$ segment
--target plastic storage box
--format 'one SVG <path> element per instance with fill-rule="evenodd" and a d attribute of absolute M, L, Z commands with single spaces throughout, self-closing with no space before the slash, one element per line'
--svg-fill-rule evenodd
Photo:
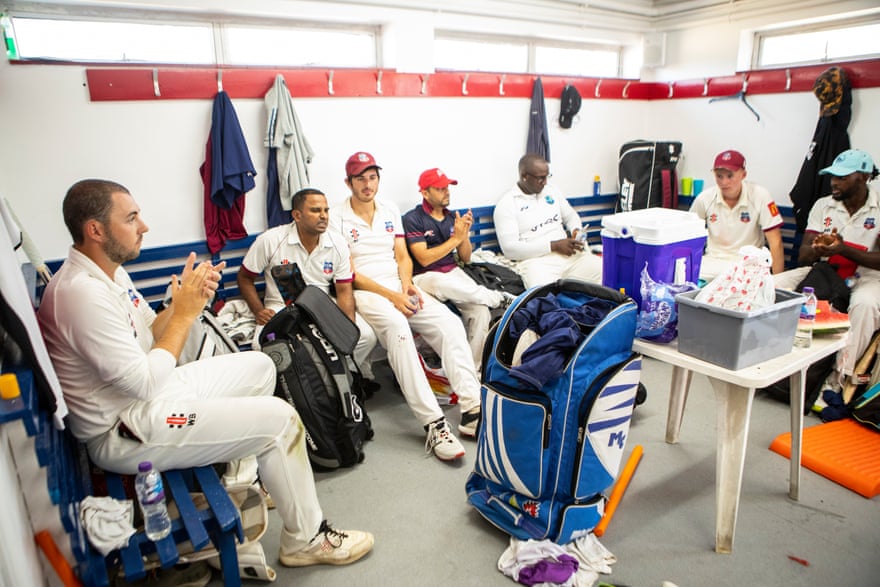
<path fill-rule="evenodd" d="M 707 235 L 704 221 L 691 212 L 662 208 L 649 208 L 602 217 L 603 273 L 603 285 L 625 293 L 641 305 L 641 273 L 647 261 L 649 275 L 655 281 L 670 283 L 680 283 L 686 281 L 697 283 Z"/>
<path fill-rule="evenodd" d="M 676 295 L 679 313 L 678 332 L 678 350 L 682 353 L 733 370 L 744 368 L 787 353 L 792 349 L 794 337 L 804 296 L 798 293 L 776 289 L 776 303 L 768 307 L 747 312 L 730 310 L 695 300 L 698 290 Z"/>

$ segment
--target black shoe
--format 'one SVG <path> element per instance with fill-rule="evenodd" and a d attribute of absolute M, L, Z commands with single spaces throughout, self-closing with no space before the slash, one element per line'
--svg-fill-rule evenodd
<path fill-rule="evenodd" d="M 362 388 L 367 399 L 371 398 L 375 393 L 381 390 L 381 385 L 374 380 L 366 379 L 362 379 Z"/>

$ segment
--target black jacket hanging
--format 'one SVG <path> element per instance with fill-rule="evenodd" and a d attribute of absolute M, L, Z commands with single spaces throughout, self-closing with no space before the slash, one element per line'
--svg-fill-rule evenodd
<path fill-rule="evenodd" d="M 852 115 L 852 102 L 851 87 L 844 70 L 838 67 L 831 67 L 817 78 L 813 90 L 820 102 L 820 117 L 811 143 L 795 184 L 790 193 L 790 197 L 793 204 L 798 233 L 803 233 L 806 227 L 809 213 L 815 201 L 831 192 L 829 175 L 818 175 L 821 169 L 830 165 L 838 154 L 850 148 L 850 142 L 847 129 Z"/>
<path fill-rule="evenodd" d="M 529 128 L 527 142 L 526 153 L 532 153 L 542 156 L 546 161 L 550 162 L 550 155 L 549 140 L 545 107 L 544 95 L 542 82 L 539 76 L 534 82 L 530 107 Z"/>

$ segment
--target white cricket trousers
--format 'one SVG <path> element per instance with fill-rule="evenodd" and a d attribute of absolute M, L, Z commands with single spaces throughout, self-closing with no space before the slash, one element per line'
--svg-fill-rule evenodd
<path fill-rule="evenodd" d="M 262 483 L 271 495 L 284 525 L 281 541 L 288 552 L 305 548 L 317 532 L 324 517 L 317 497 L 312 471 L 306 451 L 304 427 L 295 409 L 282 399 L 273 396 L 276 380 L 276 367 L 267 355 L 254 351 L 216 356 L 193 362 L 176 368 L 159 396 L 150 401 L 134 401 L 118 418 L 139 441 L 121 436 L 118 423 L 106 433 L 87 442 L 90 455 L 97 465 L 108 470 L 126 474 L 136 473 L 140 461 L 151 461 L 159 471 L 220 463 L 256 456 Z"/>
<path fill-rule="evenodd" d="M 488 332 L 491 319 L 490 309 L 502 305 L 505 299 L 501 292 L 492 290 L 478 284 L 461 268 L 456 267 L 448 272 L 430 271 L 414 276 L 413 281 L 421 289 L 441 301 L 451 301 L 461 313 L 476 368 L 478 370 L 481 363 L 483 350 Z"/>
<path fill-rule="evenodd" d="M 527 289 L 537 285 L 545 285 L 562 278 L 572 278 L 602 285 L 602 261 L 600 257 L 586 250 L 569 256 L 563 255 L 553 252 L 535 258 L 518 261 L 516 265 L 517 271 L 521 276 Z"/>
<path fill-rule="evenodd" d="M 454 392 L 458 395 L 461 411 L 466 412 L 480 404 L 480 386 L 462 322 L 446 306 L 423 292 L 424 307 L 408 319 L 387 299 L 378 294 L 362 290 L 355 290 L 355 297 L 359 313 L 370 323 L 380 343 L 386 350 L 389 363 L 399 383 L 405 399 L 419 422 L 424 426 L 443 417 L 443 413 L 420 364 L 411 329 L 422 335 L 431 348 L 440 356 L 443 368 Z"/>

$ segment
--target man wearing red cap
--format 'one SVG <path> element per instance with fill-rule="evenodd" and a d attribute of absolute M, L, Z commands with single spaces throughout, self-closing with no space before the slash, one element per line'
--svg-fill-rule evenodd
<path fill-rule="evenodd" d="M 724 272 L 731 263 L 741 258 L 739 251 L 742 246 L 763 247 L 766 243 L 770 251 L 772 260 L 772 274 L 784 271 L 784 255 L 781 232 L 783 220 L 770 193 L 764 187 L 745 181 L 746 173 L 744 155 L 734 150 L 726 150 L 716 156 L 712 170 L 716 185 L 706 189 L 695 197 L 690 210 L 706 221 L 708 232 L 707 248 L 701 263 L 700 278 L 709 280 Z"/>
<path fill-rule="evenodd" d="M 372 326 L 380 342 L 387 352 L 389 362 L 408 404 L 427 433 L 426 449 L 442 460 L 459 460 L 466 452 L 452 432 L 420 364 L 411 329 L 419 333 L 441 358 L 443 368 L 459 400 L 461 419 L 458 430 L 461 435 L 475 436 L 480 416 L 480 386 L 462 322 L 446 306 L 417 288 L 412 280 L 413 264 L 406 245 L 399 209 L 393 203 L 377 199 L 381 168 L 370 153 L 360 152 L 351 155 L 346 164 L 346 183 L 351 193 L 350 197 L 331 211 L 331 231 L 344 237 L 348 243 L 356 273 L 354 283 L 357 308 L 366 321 Z"/>
<path fill-rule="evenodd" d="M 445 173 L 436 167 L 425 171 L 419 176 L 419 188 L 423 198 L 422 202 L 404 215 L 403 220 L 407 244 L 414 261 L 413 282 L 424 291 L 442 301 L 452 301 L 461 312 L 473 355 L 475 365 L 479 370 L 483 348 L 490 324 L 491 318 L 489 309 L 503 306 L 515 296 L 498 291 L 491 290 L 478 284 L 457 265 L 454 252 L 464 264 L 470 262 L 472 247 L 468 234 L 474 218 L 470 210 L 462 216 L 459 212 L 452 213 L 448 208 L 450 197 L 449 185 L 457 185 L 458 181 L 447 177 Z"/>

